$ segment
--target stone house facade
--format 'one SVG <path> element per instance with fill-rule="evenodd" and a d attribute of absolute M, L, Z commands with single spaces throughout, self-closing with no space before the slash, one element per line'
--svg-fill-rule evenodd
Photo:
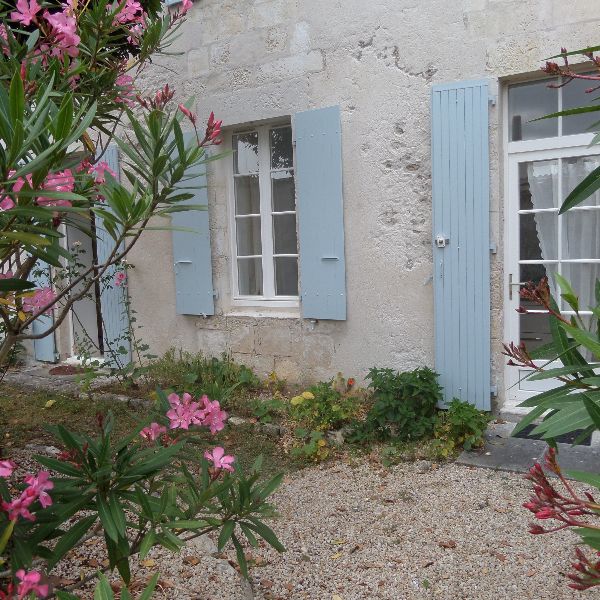
<path fill-rule="evenodd" d="M 208 229 L 214 314 L 177 314 L 177 253 L 171 232 L 148 232 L 131 255 L 128 291 L 145 339 L 156 354 L 172 346 L 214 355 L 224 352 L 266 374 L 272 371 L 290 381 L 331 378 L 338 371 L 361 379 L 372 365 L 407 370 L 421 365 L 440 366 L 440 352 L 465 353 L 479 333 L 490 354 L 478 369 L 489 371 L 481 407 L 498 408 L 518 401 L 512 374 L 507 374 L 501 343 L 511 335 L 543 340 L 544 326 L 515 320 L 509 285 L 519 281 L 528 266 L 532 279 L 562 262 L 543 248 L 550 233 L 539 225 L 539 192 L 533 191 L 539 165 L 566 170 L 568 161 L 585 163 L 586 125 L 571 131 L 538 132 L 529 120 L 554 102 L 571 102 L 565 93 L 548 90 L 539 69 L 542 58 L 556 54 L 562 45 L 575 49 L 598 44 L 599 19 L 593 0 L 459 0 L 451 3 L 438 0 L 197 0 L 175 46 L 180 55 L 158 59 L 141 83 L 149 92 L 170 83 L 180 101 L 194 95 L 200 122 L 213 110 L 224 123 L 225 147 L 237 152 L 207 168 Z M 436 292 L 438 253 L 446 240 L 451 250 L 456 240 L 446 231 L 434 230 L 435 196 L 432 192 L 432 124 L 435 117 L 431 93 L 465 81 L 477 81 L 485 94 L 487 155 L 476 181 L 489 177 L 489 193 L 481 189 L 485 226 L 472 222 L 474 229 L 489 228 L 489 251 L 481 258 L 488 267 L 488 291 L 470 285 L 467 265 L 465 302 L 483 295 L 488 309 L 480 316 L 454 304 L 442 312 Z M 322 163 L 318 144 L 300 149 L 299 130 L 310 131 L 310 112 L 339 107 L 325 127 L 338 120 L 342 212 L 332 217 L 323 204 L 326 225 L 321 238 L 343 231 L 342 256 L 321 256 L 322 261 L 343 263 L 344 310 L 328 319 L 327 311 L 303 311 L 303 288 L 314 281 L 303 255 L 318 243 L 306 232 L 320 222 L 313 202 L 309 211 L 301 205 L 318 166 L 306 167 L 312 157 Z M 450 346 L 436 346 L 441 319 L 449 336 L 458 336 Z M 591 271 L 600 255 L 585 248 L 579 257 Z M 530 254 L 517 240 L 537 233 Z M 462 318 L 472 321 L 471 330 L 453 329 L 449 326 Z M 459 127 L 468 128 L 473 107 L 469 104 Z M 324 288 L 336 290 L 325 270 Z M 61 356 L 70 350 L 58 339 Z M 444 371 L 457 371 L 449 362 Z"/>

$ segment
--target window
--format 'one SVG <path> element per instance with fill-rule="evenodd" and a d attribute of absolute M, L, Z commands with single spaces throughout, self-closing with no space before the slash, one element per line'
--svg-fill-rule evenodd
<path fill-rule="evenodd" d="M 586 113 L 565 117 L 535 121 L 540 117 L 557 112 L 586 105 L 598 94 L 585 93 L 593 82 L 577 79 L 560 88 L 548 88 L 549 84 L 560 85 L 560 79 L 554 78 L 510 86 L 508 93 L 509 131 L 510 142 L 512 142 L 587 133 L 598 120 L 597 113 Z"/>
<path fill-rule="evenodd" d="M 600 146 L 590 146 L 598 116 L 593 113 L 536 121 L 532 120 L 550 113 L 589 104 L 597 94 L 586 94 L 591 82 L 576 79 L 561 89 L 548 89 L 549 80 L 509 86 L 507 108 L 508 147 L 505 210 L 505 258 L 506 286 L 505 307 L 506 339 L 524 342 L 529 350 L 538 350 L 539 356 L 544 356 L 543 348 L 551 339 L 550 324 L 547 313 L 536 304 L 520 299 L 519 290 L 522 283 L 529 282 L 537 283 L 545 276 L 562 313 L 568 317 L 574 314 L 557 289 L 555 274 L 559 274 L 569 280 L 579 297 L 582 319 L 587 322 L 591 315 L 590 307 L 595 305 L 595 282 L 600 276 L 600 191 L 594 194 L 583 203 L 559 216 L 559 209 L 567 195 L 594 169 L 600 165 Z M 557 379 L 538 382 L 525 379 L 526 371 L 510 367 L 507 382 L 509 400 L 522 401 L 532 394 L 561 384 Z M 517 306 L 523 306 L 528 313 L 517 312 Z"/>
<path fill-rule="evenodd" d="M 233 133 L 231 142 L 233 151 L 232 172 L 232 197 L 234 268 L 234 299 L 254 304 L 267 303 L 282 305 L 298 305 L 298 252 L 292 134 L 291 125 L 277 126 L 264 126 Z"/>

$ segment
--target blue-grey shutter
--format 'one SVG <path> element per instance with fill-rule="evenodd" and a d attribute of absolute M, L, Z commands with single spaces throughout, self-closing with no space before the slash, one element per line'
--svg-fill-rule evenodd
<path fill-rule="evenodd" d="M 214 315 L 214 300 L 209 220 L 208 210 L 191 210 L 172 214 L 172 226 L 183 227 L 194 231 L 173 231 L 172 237 L 176 294 L 176 313 L 186 315 Z M 193 193 L 195 197 L 181 203 L 193 205 L 208 205 L 205 166 L 198 166 L 188 171 L 185 175 L 193 177 L 179 184 L 179 187 L 193 188 L 185 191 Z M 195 134 L 187 133 L 183 135 L 186 143 L 195 138 Z"/>
<path fill-rule="evenodd" d="M 114 279 L 117 272 L 116 266 L 111 266 L 107 270 L 100 285 L 101 289 L 100 300 L 103 331 L 104 355 L 107 366 L 120 367 L 128 364 L 131 360 L 130 328 L 126 286 L 114 286 Z M 96 221 L 97 250 L 98 264 L 104 264 L 115 247 L 115 241 L 104 228 L 102 219 L 97 216 Z M 102 158 L 119 178 L 120 169 L 118 147 L 114 145 L 110 145 Z"/>
<path fill-rule="evenodd" d="M 433 234 L 435 325 L 435 363 L 446 402 L 455 397 L 471 403 L 484 410 L 490 410 L 490 343 L 490 260 L 489 225 L 489 94 L 487 81 L 465 81 L 451 84 L 432 86 L 432 174 L 433 196 Z"/>
<path fill-rule="evenodd" d="M 346 294 L 342 181 L 341 124 L 339 106 L 297 113 L 294 118 L 296 149 L 297 212 L 298 216 L 301 312 L 304 318 L 346 320 Z"/>
<path fill-rule="evenodd" d="M 34 340 L 34 355 L 36 360 L 46 362 L 56 362 L 57 359 L 55 341 L 55 335 L 54 332 L 42 338 Z M 34 269 L 34 273 L 32 280 L 38 288 L 51 287 L 50 266 L 45 263 L 37 263 Z M 35 335 L 45 332 L 54 322 L 52 314 L 44 314 L 37 317 L 32 323 L 32 333 Z"/>

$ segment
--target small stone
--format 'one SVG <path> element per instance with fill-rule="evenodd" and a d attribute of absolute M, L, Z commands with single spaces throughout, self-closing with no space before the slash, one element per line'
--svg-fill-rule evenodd
<path fill-rule="evenodd" d="M 432 464 L 430 461 L 424 460 L 420 460 L 415 463 L 415 467 L 418 473 L 425 473 L 431 470 L 432 468 Z"/>

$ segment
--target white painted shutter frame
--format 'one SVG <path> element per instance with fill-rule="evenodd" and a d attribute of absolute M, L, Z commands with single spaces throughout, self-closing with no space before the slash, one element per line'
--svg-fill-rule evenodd
<path fill-rule="evenodd" d="M 176 313 L 184 315 L 200 315 L 205 316 L 214 315 L 214 293 L 212 277 L 212 261 L 208 209 L 172 213 L 172 226 L 190 228 L 194 231 L 172 231 L 172 237 L 176 295 Z M 184 204 L 208 206 L 205 166 L 198 166 L 187 172 L 195 177 L 182 183 L 179 187 L 193 187 L 194 189 L 184 190 L 194 194 L 193 198 L 181 203 Z M 184 140 L 186 144 L 196 136 L 191 133 L 184 133 Z"/>
<path fill-rule="evenodd" d="M 118 286 L 114 285 L 114 278 L 117 272 L 117 266 L 111 266 L 106 272 L 105 276 L 108 281 L 112 281 L 111 286 L 101 286 L 101 295 L 100 299 L 104 348 L 104 355 L 107 365 L 114 368 L 131 363 L 131 345 L 129 337 L 129 320 L 127 296 L 127 289 L 126 285 Z M 115 246 L 115 241 L 104 228 L 102 219 L 96 216 L 97 259 L 99 264 L 103 264 L 109 257 Z M 118 146 L 110 145 L 101 160 L 105 161 L 119 180 L 120 170 Z"/>
<path fill-rule="evenodd" d="M 440 376 L 446 403 L 455 397 L 473 404 L 483 410 L 489 410 L 491 393 L 490 322 L 489 151 L 489 93 L 487 81 L 463 81 L 455 83 L 438 85 L 432 87 L 432 165 L 435 350 L 435 367 Z"/>
<path fill-rule="evenodd" d="M 55 333 L 54 332 L 42 338 L 34 340 L 34 355 L 36 360 L 40 361 L 53 363 L 57 361 L 57 357 L 55 341 Z M 35 275 L 32 278 L 32 282 L 36 284 L 37 288 L 51 287 L 51 276 L 50 271 L 51 267 L 45 263 L 38 263 L 34 268 Z M 54 322 L 53 313 L 47 315 L 43 314 L 37 317 L 31 324 L 33 335 L 44 333 Z"/>
<path fill-rule="evenodd" d="M 334 106 L 297 113 L 294 117 L 294 126 L 296 145 L 296 170 L 301 312 L 303 318 L 339 320 L 346 320 L 346 287 L 343 214 L 341 124 L 340 106 Z"/>

